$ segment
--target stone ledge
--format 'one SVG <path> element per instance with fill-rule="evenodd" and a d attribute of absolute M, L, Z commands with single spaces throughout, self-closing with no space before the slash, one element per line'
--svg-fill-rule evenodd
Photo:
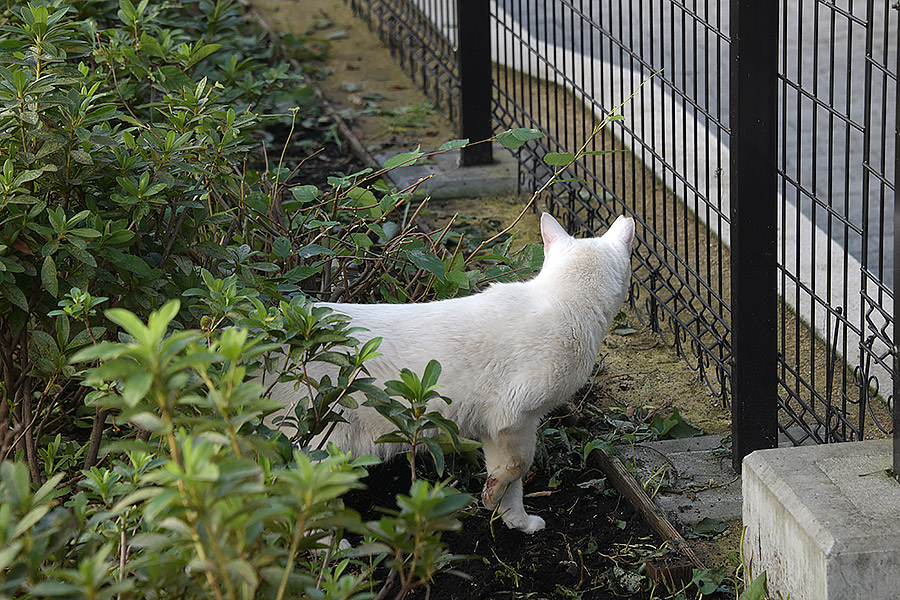
<path fill-rule="evenodd" d="M 884 472 L 891 466 L 892 440 L 874 440 L 862 442 L 767 450 L 752 453 L 743 462 L 743 521 L 747 530 L 744 542 L 744 557 L 753 577 L 766 570 L 770 594 L 779 593 L 794 600 L 872 600 L 897 598 L 900 587 L 900 485 Z"/>

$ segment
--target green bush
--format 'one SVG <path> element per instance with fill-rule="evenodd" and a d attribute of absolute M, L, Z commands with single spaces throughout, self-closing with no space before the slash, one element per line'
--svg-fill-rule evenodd
<path fill-rule="evenodd" d="M 177 321 L 184 327 L 198 326 L 208 333 L 230 322 L 237 305 L 253 306 L 265 330 L 266 312 L 300 294 L 345 301 L 412 301 L 467 293 L 482 280 L 499 278 L 511 270 L 502 254 L 481 253 L 486 271 L 473 269 L 472 257 L 463 257 L 451 232 L 419 233 L 408 218 L 409 194 L 363 182 L 370 172 L 332 176 L 324 189 L 291 180 L 296 163 L 304 159 L 266 150 L 259 128 L 278 119 L 286 129 L 310 110 L 311 94 L 276 51 L 273 42 L 247 26 L 236 1 L 163 3 L 94 2 L 14 5 L 0 17 L 0 154 L 4 157 L 0 189 L 0 346 L 3 392 L 0 402 L 0 456 L 13 446 L 28 463 L 33 480 L 40 481 L 38 442 L 64 420 L 93 430 L 84 465 L 94 465 L 106 420 L 101 412 L 87 409 L 66 358 L 80 347 L 112 336 L 98 308 L 126 308 L 142 316 L 172 297 L 185 300 Z M 264 116 L 260 111 L 294 106 L 277 116 Z M 421 152 L 397 160 L 416 160 Z"/>
<path fill-rule="evenodd" d="M 14 5 L 0 17 L 0 156 L 4 157 L 0 184 L 0 351 L 4 356 L 0 423 L 4 423 L 0 447 L 5 455 L 12 442 L 28 462 L 33 480 L 40 479 L 35 445 L 57 414 L 78 414 L 77 424 L 95 428 L 86 466 L 95 462 L 103 423 L 100 413 L 85 413 L 67 358 L 73 351 L 108 335 L 97 307 L 118 306 L 143 314 L 197 283 L 200 264 L 217 271 L 237 256 L 248 219 L 242 216 L 245 194 L 262 192 L 248 185 L 248 174 L 238 169 L 264 120 L 253 110 L 266 107 L 300 82 L 284 68 L 259 69 L 260 61 L 275 60 L 260 36 L 245 29 L 238 3 L 228 1 L 157 5 L 123 0 L 117 5 L 110 2 L 82 2 L 75 9 L 63 3 Z M 306 95 L 300 91 L 291 98 L 301 102 Z"/>
<path fill-rule="evenodd" d="M 180 305 L 173 300 L 151 314 L 146 325 L 130 311 L 112 308 L 107 314 L 125 333 L 130 342 L 106 342 L 81 350 L 73 360 L 100 363 L 87 371 L 85 379 L 99 407 L 116 410 L 117 421 L 140 424 L 164 441 L 162 448 L 137 441 L 119 441 L 108 464 L 85 471 L 74 492 L 59 486 L 66 473 L 56 473 L 35 492 L 23 463 L 3 462 L 0 473 L 0 591 L 17 597 L 252 598 L 372 598 L 377 563 L 357 560 L 369 552 L 390 556 L 389 568 L 399 573 L 401 594 L 430 578 L 451 559 L 440 543 L 440 531 L 460 527 L 453 515 L 472 498 L 442 485 L 417 480 L 407 496 L 398 496 L 398 510 L 374 523 L 363 523 L 358 514 L 343 507 L 340 496 L 357 486 L 372 458 L 351 459 L 332 445 L 314 462 L 306 452 L 296 451 L 288 462 L 280 459 L 274 443 L 243 426 L 274 408 L 257 380 L 248 377 L 247 362 L 265 351 L 244 329 L 226 328 L 209 337 L 199 330 L 168 331 Z M 347 531 L 372 540 L 354 551 L 341 550 L 337 545 Z"/>
<path fill-rule="evenodd" d="M 331 176 L 323 187 L 296 180 L 296 166 L 307 158 L 287 152 L 296 121 L 317 113 L 312 93 L 285 59 L 276 41 L 249 25 L 240 4 L 232 0 L 186 0 L 168 3 L 92 0 L 70 4 L 57 0 L 46 3 L 9 2 L 0 12 L 0 462 L 0 561 L 0 597 L 177 598 L 210 597 L 372 597 L 389 570 L 401 596 L 451 561 L 440 542 L 440 531 L 459 526 L 453 516 L 470 498 L 442 485 L 417 480 L 394 512 L 375 523 L 366 523 L 342 505 L 341 495 L 358 485 L 369 460 L 347 457 L 336 449 L 297 451 L 337 419 L 337 406 L 353 407 L 360 395 L 379 407 L 416 396 L 413 389 L 377 389 L 364 371 L 379 342 L 357 346 L 349 320 L 311 303 L 311 298 L 347 301 L 418 301 L 466 294 L 480 285 L 537 268 L 542 255 L 532 249 L 512 259 L 507 245 L 464 253 L 461 237 L 453 231 L 422 232 L 412 225 L 411 190 L 390 190 L 369 170 Z M 287 420 L 293 437 L 267 430 L 261 420 L 276 408 L 266 395 L 268 384 L 292 380 L 302 396 Z M 308 379 L 304 365 L 324 359 L 340 367 L 336 381 Z M 398 424 L 412 449 L 423 445 L 441 462 L 438 443 Z M 290 132 L 283 148 L 268 148 L 269 127 Z M 338 547 L 346 531 L 361 537 L 353 556 Z M 421 159 L 418 150 L 398 157 L 392 166 Z M 302 39 L 290 41 L 292 52 L 305 49 Z M 402 382 L 422 381 L 404 372 Z M 433 387 L 435 370 L 423 376 Z M 435 423 L 453 434 L 452 423 Z"/>

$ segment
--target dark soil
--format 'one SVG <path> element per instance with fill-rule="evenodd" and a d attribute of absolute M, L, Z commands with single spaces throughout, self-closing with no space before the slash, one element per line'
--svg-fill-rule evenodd
<path fill-rule="evenodd" d="M 589 600 L 620 598 L 668 598 L 672 595 L 661 585 L 655 586 L 646 575 L 645 561 L 665 554 L 664 562 L 684 563 L 684 559 L 661 552 L 661 543 L 633 507 L 607 484 L 604 473 L 592 467 L 582 468 L 580 455 L 554 443 L 543 455 L 525 483 L 526 508 L 545 519 L 547 528 L 532 535 L 509 529 L 498 519 L 491 523 L 491 513 L 478 504 L 473 504 L 461 518 L 463 525 L 461 531 L 444 533 L 443 539 L 453 554 L 469 557 L 452 566 L 453 572 L 439 573 L 429 588 L 418 588 L 408 597 L 419 600 L 493 600 L 570 598 Z M 349 506 L 360 511 L 365 519 L 377 519 L 381 514 L 375 507 L 393 507 L 395 494 L 408 490 L 410 482 L 409 465 L 402 456 L 389 463 L 376 467 L 365 481 L 367 489 L 344 497 Z M 484 475 L 466 476 L 473 468 L 459 459 L 457 465 L 448 464 L 452 475 L 460 477 L 455 486 L 479 498 Z M 728 594 L 720 593 L 705 598 L 731 598 Z M 436 479 L 434 473 L 421 473 L 432 480 Z"/>
<path fill-rule="evenodd" d="M 529 597 L 542 598 L 616 598 L 615 592 L 632 595 L 612 572 L 617 565 L 613 557 L 635 545 L 656 546 L 649 527 L 639 517 L 631 506 L 614 492 L 579 488 L 578 484 L 603 479 L 603 474 L 595 470 L 564 470 L 556 489 L 549 489 L 550 477 L 541 471 L 526 485 L 526 492 L 549 491 L 551 495 L 528 498 L 528 509 L 546 520 L 547 528 L 532 535 L 509 529 L 498 520 L 491 529 L 488 512 L 483 509 L 465 519 L 462 530 L 445 536 L 451 551 L 458 554 L 473 555 L 473 559 L 460 564 L 457 569 L 469 576 L 471 580 L 448 574 L 437 575 L 431 590 L 431 599 L 497 600 Z"/>
<path fill-rule="evenodd" d="M 282 166 L 295 174 L 288 182 L 316 186 L 323 190 L 329 189 L 327 182 L 329 177 L 357 173 L 365 168 L 365 163 L 348 151 L 346 143 L 341 140 L 331 121 L 314 110 L 295 121 L 292 132 L 290 119 L 286 118 L 269 125 L 261 135 L 264 139 L 268 154 L 265 158 L 271 167 L 276 167 L 282 159 L 280 154 L 284 151 Z M 252 165 L 258 168 L 262 164 Z"/>

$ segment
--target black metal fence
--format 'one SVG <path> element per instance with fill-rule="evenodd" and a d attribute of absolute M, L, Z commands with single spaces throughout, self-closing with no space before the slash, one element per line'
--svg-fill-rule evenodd
<path fill-rule="evenodd" d="M 665 338 L 734 413 L 736 461 L 754 448 L 774 445 L 776 433 L 795 444 L 861 439 L 890 429 L 887 405 L 892 401 L 893 295 L 893 248 L 897 104 L 898 12 L 889 2 L 838 0 L 725 1 L 643 0 L 350 0 L 357 12 L 378 30 L 406 70 L 453 120 L 470 111 L 491 111 L 493 130 L 535 126 L 548 138 L 518 150 L 521 187 L 535 190 L 551 172 L 541 159 L 548 151 L 619 149 L 618 153 L 591 156 L 571 168 L 574 182 L 553 186 L 544 202 L 571 227 L 596 232 L 621 213 L 633 214 L 639 225 L 631 302 L 640 316 Z M 460 74 L 474 69 L 467 61 L 488 61 L 484 50 L 471 52 L 465 34 L 480 23 L 489 23 L 492 76 L 460 88 Z M 592 126 L 636 90 L 634 98 L 619 110 L 625 118 L 591 139 Z M 491 104 L 466 94 L 469 87 L 491 88 Z"/>

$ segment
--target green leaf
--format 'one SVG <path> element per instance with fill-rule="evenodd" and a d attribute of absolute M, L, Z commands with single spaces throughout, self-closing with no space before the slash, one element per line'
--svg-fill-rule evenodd
<path fill-rule="evenodd" d="M 310 185 L 302 185 L 291 188 L 291 192 L 295 200 L 299 201 L 301 203 L 307 203 L 315 201 L 320 197 L 320 192 L 316 186 Z"/>
<path fill-rule="evenodd" d="M 245 585 L 251 589 L 256 589 L 259 583 L 259 580 L 255 570 L 248 562 L 239 559 L 235 559 L 228 562 L 226 569 L 231 575 L 243 580 Z"/>
<path fill-rule="evenodd" d="M 446 273 L 446 278 L 450 281 L 455 284 L 459 287 L 463 289 L 470 289 L 471 284 L 467 275 L 463 271 L 459 270 L 451 270 Z"/>
<path fill-rule="evenodd" d="M 16 177 L 12 184 L 11 188 L 17 188 L 24 183 L 39 178 L 43 172 L 43 169 L 36 169 L 34 170 L 28 170 L 22 173 Z"/>
<path fill-rule="evenodd" d="M 9 281 L 3 281 L 0 285 L 0 295 L 4 296 L 8 301 L 27 313 L 29 310 L 27 298 L 23 292 L 15 285 Z"/>
<path fill-rule="evenodd" d="M 384 169 L 392 169 L 399 166 L 410 166 L 415 164 L 417 160 L 421 158 L 424 154 L 418 148 L 414 151 L 408 152 L 398 154 L 388 159 L 384 164 Z"/>
<path fill-rule="evenodd" d="M 70 358 L 70 363 L 74 364 L 82 362 L 88 362 L 96 360 L 107 360 L 115 358 L 123 353 L 127 348 L 124 344 L 107 341 L 103 341 L 96 345 L 84 348 Z"/>
<path fill-rule="evenodd" d="M 130 539 L 131 546 L 137 548 L 163 549 L 170 545 L 171 545 L 171 537 L 163 534 L 138 534 Z"/>
<path fill-rule="evenodd" d="M 162 86 L 168 91 L 175 93 L 179 93 L 186 87 L 190 89 L 194 87 L 194 82 L 181 69 L 174 65 L 166 65 L 159 68 L 157 73 Z"/>
<path fill-rule="evenodd" d="M 67 596 L 78 597 L 81 590 L 78 585 L 72 583 L 68 583 L 60 581 L 42 581 L 30 587 L 29 592 L 36 596 L 52 597 L 61 596 Z"/>
<path fill-rule="evenodd" d="M 117 324 L 140 343 L 144 345 L 148 345 L 148 329 L 135 314 L 125 309 L 115 308 L 111 308 L 105 312 L 107 318 Z"/>
<path fill-rule="evenodd" d="M 44 359 L 50 362 L 50 371 L 54 370 L 55 365 L 57 365 L 60 357 L 59 349 L 54 338 L 46 332 L 39 330 L 33 330 L 31 344 L 29 347 L 29 355 L 34 359 Z M 33 360 L 37 363 L 39 361 Z"/>
<path fill-rule="evenodd" d="M 0 551 L 0 572 L 6 572 L 7 569 L 17 557 L 24 541 L 20 540 L 12 543 L 8 546 Z"/>
<path fill-rule="evenodd" d="M 685 537 L 714 538 L 724 533 L 728 528 L 727 523 L 711 517 L 705 517 L 694 525 L 685 533 Z"/>
<path fill-rule="evenodd" d="M 70 325 L 68 317 L 64 314 L 62 314 L 57 316 L 55 324 L 56 326 L 56 336 L 58 344 L 60 348 L 65 348 L 69 342 L 70 334 Z"/>
<path fill-rule="evenodd" d="M 375 358 L 382 355 L 376 351 L 384 339 L 380 337 L 374 337 L 364 343 L 362 347 L 358 350 L 358 354 L 361 361 L 363 361 Z"/>
<path fill-rule="evenodd" d="M 156 311 L 152 312 L 148 319 L 148 329 L 155 339 L 162 340 L 169 324 L 175 317 L 180 309 L 180 300 L 170 300 Z M 181 332 L 182 335 L 188 332 Z M 173 338 L 179 334 L 175 334 Z"/>
<path fill-rule="evenodd" d="M 40 488 L 34 495 L 32 499 L 33 504 L 41 504 L 54 498 L 58 495 L 59 492 L 56 487 L 66 474 L 64 473 L 57 473 L 40 487 Z"/>
<path fill-rule="evenodd" d="M 427 390 L 435 387 L 442 371 L 441 364 L 436 360 L 432 359 L 428 363 L 425 369 L 422 379 L 422 387 Z"/>
<path fill-rule="evenodd" d="M 163 421 L 156 415 L 148 412 L 140 412 L 130 416 L 129 421 L 140 427 L 149 431 L 155 434 L 161 434 L 166 432 L 166 427 Z"/>
<path fill-rule="evenodd" d="M 16 506 L 24 505 L 27 502 L 30 495 L 30 477 L 27 466 L 23 462 L 4 461 L 0 463 L 0 475 L 6 496 L 6 500 L 10 501 Z"/>
<path fill-rule="evenodd" d="M 49 140 L 44 142 L 36 154 L 34 159 L 41 159 L 61 149 L 65 144 L 65 140 L 58 139 L 56 140 Z"/>
<path fill-rule="evenodd" d="M 297 251 L 296 255 L 300 258 L 309 258 L 322 255 L 330 256 L 334 254 L 334 251 L 317 244 L 308 244 Z"/>
<path fill-rule="evenodd" d="M 52 256 L 47 256 L 44 260 L 41 269 L 41 277 L 43 286 L 54 298 L 58 298 L 59 287 L 58 282 L 57 269 Z"/>
<path fill-rule="evenodd" d="M 21 518 L 16 524 L 12 532 L 12 537 L 18 537 L 30 529 L 48 513 L 51 508 L 50 504 L 44 504 L 33 509 Z"/>
<path fill-rule="evenodd" d="M 388 443 L 407 443 L 408 440 L 399 433 L 389 433 L 381 436 L 375 440 L 375 444 Z"/>
<path fill-rule="evenodd" d="M 100 232 L 90 228 L 75 228 L 70 231 L 70 233 L 81 238 L 94 239 L 101 237 L 102 234 Z"/>
<path fill-rule="evenodd" d="M 135 255 L 125 253 L 113 248 L 106 249 L 113 264 L 125 270 L 138 275 L 147 275 L 151 270 L 148 264 L 141 258 Z"/>
<path fill-rule="evenodd" d="M 667 437 L 677 439 L 695 437 L 702 434 L 703 430 L 685 421 L 676 408 L 673 408 L 673 415 L 667 419 L 658 413 L 654 415 L 650 425 L 651 430 L 658 436 L 662 438 Z"/>
<path fill-rule="evenodd" d="M 122 229 L 112 232 L 109 236 L 105 241 L 106 244 L 114 245 L 123 244 L 131 240 L 135 235 L 133 231 Z"/>
<path fill-rule="evenodd" d="M 438 151 L 442 151 L 441 152 L 463 147 L 469 144 L 469 139 L 455 139 L 446 142 L 439 147 Z"/>
<path fill-rule="evenodd" d="M 279 271 L 279 267 L 275 264 L 270 262 L 255 262 L 248 265 L 249 268 L 254 270 L 259 271 L 266 273 L 274 273 Z"/>
<path fill-rule="evenodd" d="M 286 258 L 290 256 L 291 252 L 291 246 L 290 241 L 285 237 L 281 236 L 274 239 L 272 250 L 276 257 L 281 258 Z"/>
<path fill-rule="evenodd" d="M 767 596 L 766 585 L 766 572 L 764 571 L 758 575 L 740 596 L 740 600 L 765 600 Z"/>
<path fill-rule="evenodd" d="M 71 244 L 67 244 L 65 248 L 72 256 L 81 262 L 95 268 L 97 264 L 94 258 L 89 252 Z"/>
<path fill-rule="evenodd" d="M 520 128 L 518 129 L 513 129 L 503 132 L 497 136 L 497 141 L 506 148 L 511 149 L 516 149 L 522 146 L 528 141 L 545 137 L 539 130 L 535 129 Z"/>
<path fill-rule="evenodd" d="M 411 262 L 418 267 L 436 276 L 442 283 L 445 279 L 445 266 L 439 257 L 433 254 L 420 249 L 409 251 L 407 255 Z"/>
<path fill-rule="evenodd" d="M 217 51 L 221 46 L 221 44 L 213 43 L 211 44 L 207 44 L 194 50 L 191 54 L 187 63 L 186 68 L 190 68 L 205 58 Z"/>
<path fill-rule="evenodd" d="M 440 444 L 435 439 L 427 437 L 422 440 L 435 463 L 435 468 L 438 476 L 442 477 L 445 465 L 445 456 Z"/>
<path fill-rule="evenodd" d="M 449 515 L 458 512 L 467 506 L 472 501 L 472 497 L 468 494 L 455 491 L 457 490 L 447 489 L 445 493 L 447 494 L 434 508 L 435 515 Z"/>
<path fill-rule="evenodd" d="M 93 165 L 93 160 L 90 154 L 82 150 L 74 149 L 70 151 L 70 155 L 72 159 L 81 164 L 86 165 Z"/>
<path fill-rule="evenodd" d="M 551 166 L 566 166 L 575 161 L 575 155 L 568 152 L 563 153 L 551 152 L 544 155 L 543 160 L 545 163 Z"/>
<path fill-rule="evenodd" d="M 122 395 L 124 400 L 129 407 L 135 407 L 146 395 L 153 381 L 153 376 L 150 372 L 145 371 L 134 374 L 125 381 Z"/>
<path fill-rule="evenodd" d="M 57 252 L 60 246 L 60 241 L 53 239 L 44 244 L 41 250 L 41 255 L 45 257 L 49 256 Z"/>
<path fill-rule="evenodd" d="M 462 437 L 456 437 L 454 443 L 454 439 L 450 434 L 443 432 L 431 437 L 440 444 L 445 453 L 457 451 L 462 453 L 471 452 L 478 450 L 482 447 L 482 443 L 473 439 Z"/>
<path fill-rule="evenodd" d="M 364 232 L 353 232 L 351 235 L 352 240 L 357 247 L 367 251 L 373 244 L 372 240 L 370 239 L 368 234 Z"/>

